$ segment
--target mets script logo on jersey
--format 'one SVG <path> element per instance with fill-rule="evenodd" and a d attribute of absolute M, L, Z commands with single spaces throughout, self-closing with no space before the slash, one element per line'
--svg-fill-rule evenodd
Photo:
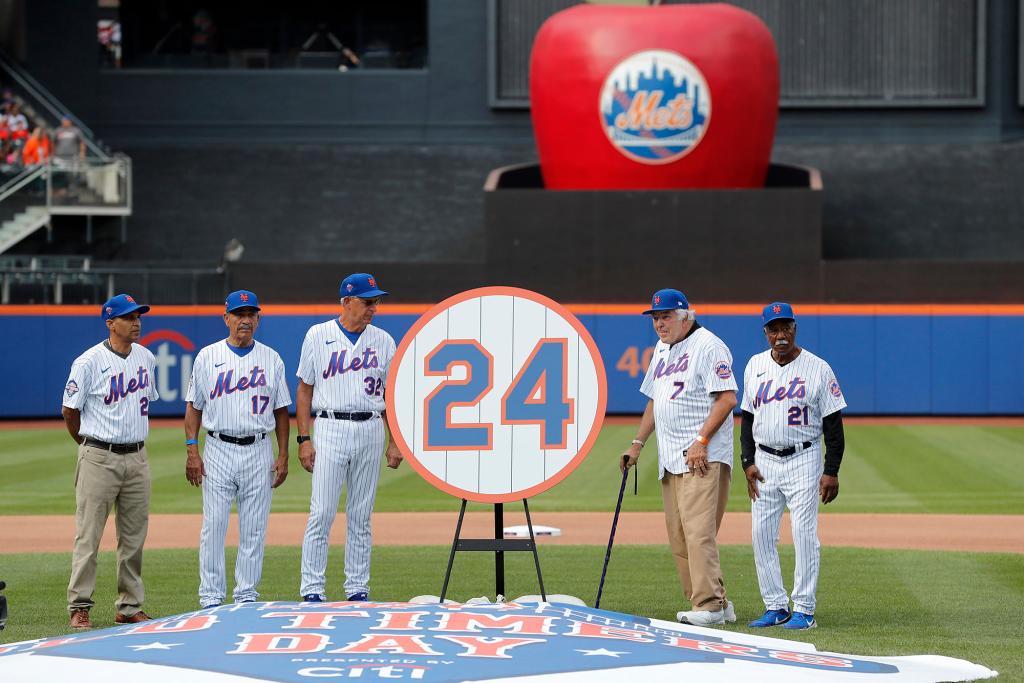
<path fill-rule="evenodd" d="M 350 363 L 346 368 L 346 362 L 347 350 L 337 351 L 333 352 L 327 367 L 322 374 L 323 379 L 328 379 L 337 375 L 356 370 L 362 369 L 379 368 L 378 358 L 374 349 L 368 348 L 363 351 L 362 356 L 353 356 Z"/>
<path fill-rule="evenodd" d="M 837 380 L 833 379 L 829 385 L 829 391 L 837 398 L 841 398 L 842 394 L 840 387 Z"/>
<path fill-rule="evenodd" d="M 614 67 L 605 80 L 600 97 L 600 113 L 605 131 L 611 143 L 626 157 L 645 164 L 663 164 L 675 161 L 687 154 L 698 145 L 707 129 L 711 113 L 711 100 L 707 82 L 700 70 L 686 58 L 674 52 L 662 50 L 650 50 L 637 53 L 627 58 Z"/>
<path fill-rule="evenodd" d="M 689 355 L 688 353 L 671 363 L 667 363 L 662 359 L 658 361 L 655 370 L 655 379 L 659 379 L 666 376 L 673 374 L 685 372 L 688 368 L 689 360 Z"/>
<path fill-rule="evenodd" d="M 724 380 L 729 379 L 732 375 L 731 367 L 729 363 L 725 361 L 718 361 L 715 366 L 715 373 L 719 378 Z"/>
<path fill-rule="evenodd" d="M 149 387 L 150 381 L 149 373 L 145 368 L 140 366 L 136 377 L 131 378 L 126 385 L 125 381 L 124 372 L 110 378 L 110 383 L 108 395 L 104 398 L 104 404 L 109 405 L 127 397 L 131 394 Z"/>
<path fill-rule="evenodd" d="M 209 398 L 212 400 L 224 395 L 229 395 L 239 391 L 243 391 L 257 387 L 263 387 L 267 386 L 267 381 L 265 371 L 258 366 L 254 366 L 251 370 L 248 376 L 242 375 L 235 384 L 233 379 L 234 369 L 219 373 L 215 387 L 210 393 Z"/>
<path fill-rule="evenodd" d="M 773 380 L 769 380 L 761 383 L 758 388 L 753 401 L 753 406 L 757 409 L 760 405 L 770 403 L 774 401 L 778 401 L 797 398 L 801 399 L 806 397 L 806 384 L 805 380 L 799 377 L 795 377 L 790 382 L 788 386 L 781 386 L 773 391 Z"/>

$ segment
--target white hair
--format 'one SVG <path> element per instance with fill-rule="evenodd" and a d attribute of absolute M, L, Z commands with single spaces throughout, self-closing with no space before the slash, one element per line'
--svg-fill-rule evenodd
<path fill-rule="evenodd" d="M 674 309 L 677 319 L 682 320 L 696 320 L 696 313 L 694 309 Z"/>

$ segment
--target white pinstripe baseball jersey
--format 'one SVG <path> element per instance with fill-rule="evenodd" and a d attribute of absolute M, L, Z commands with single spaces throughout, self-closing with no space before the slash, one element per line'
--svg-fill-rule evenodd
<path fill-rule="evenodd" d="M 685 461 L 685 452 L 692 444 L 709 414 L 714 400 L 713 393 L 738 389 L 732 370 L 732 355 L 723 341 L 701 326 L 683 340 L 671 345 L 658 341 L 640 390 L 645 395 L 652 399 L 659 454 L 659 479 L 663 478 L 665 471 L 680 475 L 688 471 Z M 708 460 L 732 466 L 734 437 L 731 420 L 726 420 L 710 439 L 708 447 Z"/>
<path fill-rule="evenodd" d="M 756 443 L 778 449 L 786 448 L 806 442 L 818 443 L 822 435 L 822 418 L 847 406 L 830 364 L 803 348 L 797 358 L 785 365 L 780 365 L 773 360 L 770 349 L 751 357 L 745 368 L 742 410 L 754 414 L 753 435 Z"/>
<path fill-rule="evenodd" d="M 297 376 L 305 383 L 313 386 L 312 409 L 314 413 L 323 410 L 348 412 L 359 411 L 383 412 L 386 406 L 383 394 L 390 363 L 396 349 L 395 341 L 386 331 L 368 324 L 354 345 L 345 335 L 338 320 L 334 319 L 314 326 L 308 330 L 302 346 Z"/>
<path fill-rule="evenodd" d="M 194 361 L 191 378 L 185 400 L 202 412 L 203 427 L 209 431 L 221 432 L 234 436 L 245 436 L 273 431 L 275 425 L 274 409 L 292 405 L 283 361 L 275 350 L 257 341 L 245 355 L 240 355 L 228 345 L 225 339 L 200 349 Z"/>
<path fill-rule="evenodd" d="M 133 343 L 127 358 L 110 349 L 108 342 L 104 341 L 90 348 L 74 361 L 63 394 L 63 406 L 81 411 L 80 436 L 118 444 L 133 443 L 146 440 L 149 429 L 148 415 L 150 401 L 160 400 L 155 381 L 155 357 L 146 347 Z"/>

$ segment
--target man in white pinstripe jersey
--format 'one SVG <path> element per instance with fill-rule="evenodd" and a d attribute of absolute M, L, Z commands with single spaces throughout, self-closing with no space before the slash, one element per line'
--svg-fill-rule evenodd
<path fill-rule="evenodd" d="M 135 623 L 150 619 L 141 609 L 144 597 L 142 575 L 143 546 L 147 535 L 150 492 L 150 471 L 144 442 L 148 435 L 149 403 L 159 399 L 155 381 L 155 358 L 149 350 L 135 343 L 141 334 L 141 316 L 151 308 L 137 304 L 131 296 L 122 293 L 108 300 L 100 310 L 110 336 L 75 359 L 63 394 L 62 414 L 69 433 L 79 447 L 75 479 L 76 505 L 76 534 L 67 594 L 71 628 L 84 629 L 93 627 L 89 616 L 96 579 L 96 559 L 103 530 L 111 508 L 115 510 L 117 534 L 117 623 Z"/>
<path fill-rule="evenodd" d="M 676 613 L 680 622 L 699 626 L 718 625 L 736 620 L 733 604 L 727 598 L 717 545 L 717 533 L 723 518 L 728 495 L 734 444 L 731 413 L 736 404 L 736 384 L 732 371 L 732 355 L 720 338 L 700 325 L 681 291 L 663 288 L 653 295 L 651 308 L 643 313 L 650 316 L 659 339 L 640 390 L 649 399 L 635 438 L 619 464 L 624 469 L 635 465 L 647 438 L 657 428 L 659 473 L 668 534 L 684 595 L 691 601 L 693 609 Z"/>
<path fill-rule="evenodd" d="M 752 357 L 745 368 L 742 409 L 741 454 L 752 509 L 752 537 L 759 588 L 767 611 L 748 626 L 767 627 L 783 624 L 789 630 L 815 629 L 816 590 L 819 570 L 820 546 L 817 534 L 818 500 L 827 505 L 839 495 L 838 472 L 845 446 L 841 410 L 847 406 L 838 383 L 828 363 L 796 344 L 796 318 L 789 303 L 775 302 L 764 307 L 761 320 L 770 349 Z M 789 506 L 796 558 L 792 613 L 782 579 L 777 543 L 783 510 Z M 821 450 L 823 432 L 827 449 L 823 465 Z"/>
<path fill-rule="evenodd" d="M 329 535 L 336 513 L 343 485 L 347 489 L 344 593 L 350 601 L 368 601 L 371 548 L 372 543 L 370 519 L 380 472 L 380 456 L 384 452 L 389 468 L 397 468 L 403 457 L 392 439 L 385 450 L 385 412 L 384 387 L 396 344 L 390 334 L 370 324 L 385 293 L 369 273 L 355 273 L 343 279 L 340 289 L 342 311 L 339 317 L 311 327 L 304 338 L 299 362 L 296 407 L 300 464 L 313 475 L 310 512 L 303 542 L 300 593 L 307 602 L 326 601 L 326 576 Z M 316 430 L 311 430 L 314 415 Z"/>
<path fill-rule="evenodd" d="M 193 485 L 202 487 L 204 515 L 200 541 L 200 605 L 205 608 L 221 604 L 227 595 L 224 544 L 232 503 L 237 500 L 239 525 L 239 546 L 235 566 L 234 602 L 255 602 L 263 564 L 266 527 L 271 506 L 272 490 L 284 482 L 288 472 L 289 406 L 291 402 L 283 361 L 275 350 L 253 339 L 260 320 L 260 307 L 254 292 L 242 290 L 230 293 L 225 303 L 224 320 L 230 336 L 203 348 L 196 356 L 186 397 L 186 479 Z M 201 458 L 198 446 L 200 423 L 208 432 Z M 268 434 L 273 429 L 279 447 L 276 460 Z"/>

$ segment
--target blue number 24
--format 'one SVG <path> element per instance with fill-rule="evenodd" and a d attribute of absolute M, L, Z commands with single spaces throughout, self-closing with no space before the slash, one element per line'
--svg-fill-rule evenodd
<path fill-rule="evenodd" d="M 488 450 L 492 449 L 493 427 L 490 423 L 453 423 L 451 417 L 452 407 L 477 405 L 493 387 L 493 356 L 475 340 L 443 340 L 425 359 L 425 375 L 449 376 L 455 364 L 466 367 L 466 379 L 443 381 L 424 401 L 424 450 Z M 548 449 L 565 448 L 567 424 L 573 420 L 575 400 L 567 398 L 567 339 L 541 339 L 510 385 L 501 400 L 501 423 L 506 425 L 521 424 L 537 424 L 540 428 L 540 447 Z"/>

